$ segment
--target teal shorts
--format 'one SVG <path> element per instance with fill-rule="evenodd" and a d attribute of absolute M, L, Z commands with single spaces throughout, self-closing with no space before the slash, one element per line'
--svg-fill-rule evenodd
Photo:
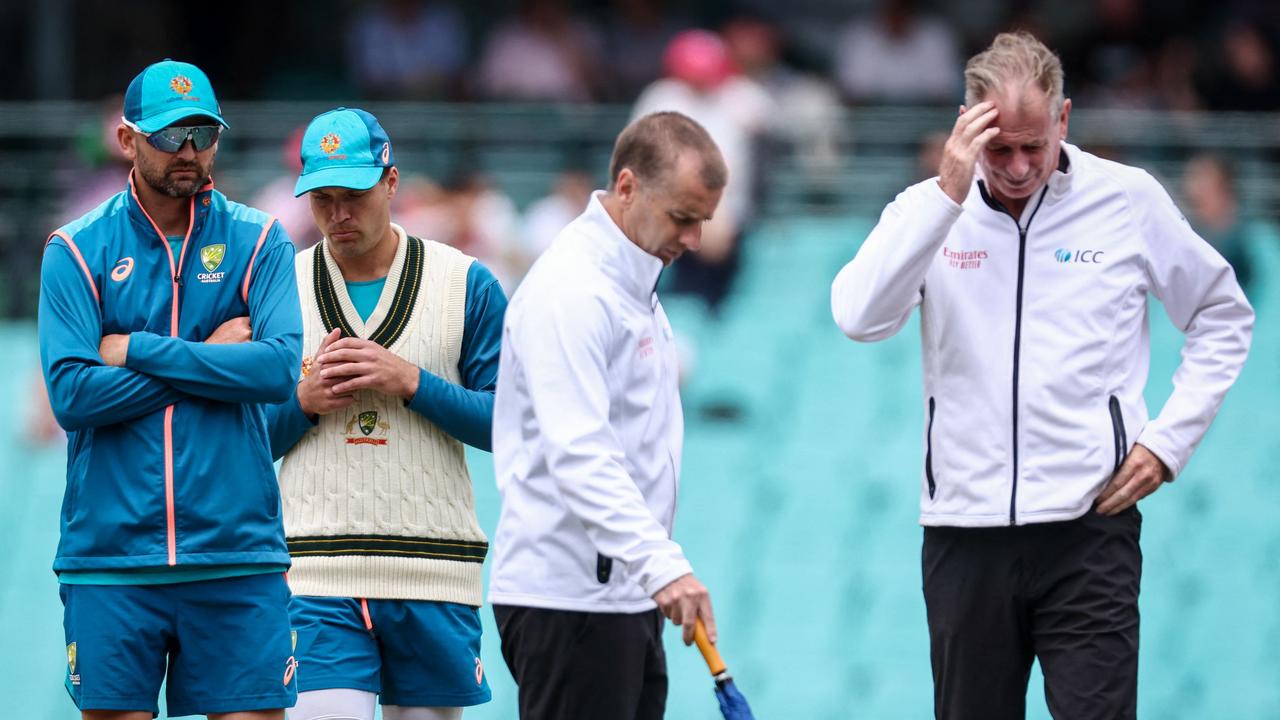
<path fill-rule="evenodd" d="M 167 675 L 166 697 L 169 716 L 195 715 L 289 708 L 296 702 L 295 664 L 288 615 L 289 589 L 281 572 L 228 578 L 158 585 L 98 585 L 62 584 L 60 591 L 64 606 L 64 628 L 67 647 L 66 688 L 80 710 L 148 711 L 158 715 L 158 695 Z"/>
<path fill-rule="evenodd" d="M 340 688 L 353 689 L 379 694 L 381 704 L 408 707 L 465 707 L 489 702 L 491 695 L 480 657 L 481 623 L 477 607 L 441 602 L 294 596 L 290 604 L 291 621 L 297 633 L 297 648 L 299 692 Z"/>

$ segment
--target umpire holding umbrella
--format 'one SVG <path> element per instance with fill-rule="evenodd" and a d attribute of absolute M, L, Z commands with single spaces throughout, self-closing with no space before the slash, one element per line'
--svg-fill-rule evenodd
<path fill-rule="evenodd" d="M 489 599 L 494 606 L 504 657 L 518 685 L 520 716 L 526 720 L 570 718 L 662 718 L 668 690 L 662 635 L 663 615 L 682 626 L 685 644 L 693 641 L 696 622 L 702 619 L 713 642 L 716 634 L 709 595 L 672 536 L 683 436 L 675 341 L 654 286 L 663 267 L 700 245 L 701 227 L 715 212 L 728 177 L 722 155 L 703 127 L 682 114 L 666 112 L 644 116 L 625 128 L 615 143 L 608 190 L 594 193 L 585 212 L 565 228 L 534 265 L 512 298 L 506 315 L 495 400 L 493 446 L 496 478 L 503 502 L 495 537 Z"/>

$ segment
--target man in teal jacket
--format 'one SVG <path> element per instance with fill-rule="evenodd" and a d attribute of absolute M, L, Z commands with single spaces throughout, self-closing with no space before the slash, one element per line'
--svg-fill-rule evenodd
<path fill-rule="evenodd" d="M 157 697 L 168 666 L 167 702 L 170 715 L 200 714 L 238 720 L 279 720 L 297 696 L 284 571 L 290 566 L 262 404 L 291 399 L 300 358 L 301 325 L 291 242 L 272 216 L 233 202 L 214 189 L 210 174 L 220 133 L 226 126 L 207 76 L 193 65 L 167 60 L 144 68 L 127 89 L 118 140 L 133 164 L 127 187 L 94 210 L 52 233 L 44 252 L 39 313 L 41 359 L 54 414 L 69 434 L 67 482 L 56 563 L 65 610 L 68 691 L 86 717 L 115 720 L 143 720 L 158 711 Z"/>

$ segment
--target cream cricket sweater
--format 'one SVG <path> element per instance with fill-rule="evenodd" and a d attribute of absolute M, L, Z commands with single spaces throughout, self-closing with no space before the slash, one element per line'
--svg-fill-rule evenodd
<path fill-rule="evenodd" d="M 476 519 L 472 487 L 462 444 L 394 397 L 362 390 L 348 409 L 325 416 L 285 455 L 280 473 L 285 529 L 293 565 L 288 578 L 292 593 L 300 595 L 446 601 L 476 606 L 482 603 L 481 568 L 489 544 Z M 298 254 L 295 266 L 303 313 L 303 374 L 323 337 L 334 327 L 343 327 L 343 334 L 374 340 L 419 367 L 457 384 L 462 382 L 458 368 L 463 330 L 467 272 L 474 259 L 442 244 L 407 237 L 402 227 L 392 224 L 400 242 L 378 305 L 364 323 L 350 301 L 340 269 L 321 243 Z"/>

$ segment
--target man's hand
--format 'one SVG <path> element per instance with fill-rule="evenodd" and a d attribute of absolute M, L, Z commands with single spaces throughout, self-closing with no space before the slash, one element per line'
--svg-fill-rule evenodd
<path fill-rule="evenodd" d="M 1115 515 L 1134 505 L 1138 501 L 1156 491 L 1170 475 L 1169 471 L 1162 461 L 1149 450 L 1140 444 L 1135 444 L 1116 473 L 1097 498 L 1096 511 L 1104 515 Z"/>
<path fill-rule="evenodd" d="M 663 614 L 675 624 L 683 627 L 683 642 L 688 646 L 694 641 L 694 631 L 698 617 L 703 620 L 709 640 L 714 644 L 718 638 L 708 590 L 694 575 L 688 574 L 678 578 L 661 589 L 653 597 Z"/>
<path fill-rule="evenodd" d="M 223 323 L 205 340 L 205 344 L 232 344 L 248 342 L 252 339 L 252 332 L 248 316 L 240 316 L 229 320 Z"/>
<path fill-rule="evenodd" d="M 326 415 L 349 406 L 355 401 L 351 394 L 340 394 L 333 391 L 334 380 L 324 380 L 320 375 L 325 366 L 320 358 L 341 335 L 341 329 L 335 328 L 320 343 L 309 371 L 298 384 L 297 391 L 299 403 L 304 413 L 309 416 Z"/>
<path fill-rule="evenodd" d="M 130 334 L 111 334 L 103 337 L 100 344 L 100 353 L 106 366 L 124 367 L 126 363 Z"/>
<path fill-rule="evenodd" d="M 957 203 L 963 203 L 970 189 L 978 156 L 987 143 L 1000 132 L 997 127 L 989 127 L 998 114 L 993 102 L 984 101 L 967 110 L 961 105 L 961 112 L 945 145 L 939 169 L 939 183 L 944 192 Z"/>
<path fill-rule="evenodd" d="M 323 353 L 317 352 L 316 363 L 323 363 L 324 367 L 319 373 L 321 379 L 335 381 L 333 392 L 339 394 L 349 394 L 358 390 L 373 390 L 389 396 L 399 397 L 407 401 L 417 392 L 419 380 L 419 368 L 376 343 L 366 340 L 348 337 L 333 342 Z"/>

